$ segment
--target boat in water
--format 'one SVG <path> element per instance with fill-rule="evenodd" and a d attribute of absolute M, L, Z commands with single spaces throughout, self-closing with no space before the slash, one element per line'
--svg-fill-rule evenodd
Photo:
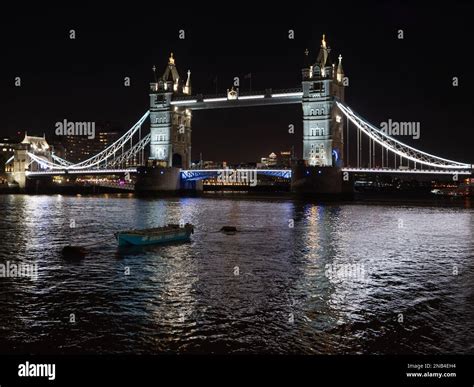
<path fill-rule="evenodd" d="M 188 241 L 194 232 L 194 225 L 187 223 L 184 225 L 172 224 L 162 227 L 138 230 L 133 230 L 118 232 L 114 234 L 120 246 L 143 245 L 150 245 L 181 241 Z"/>

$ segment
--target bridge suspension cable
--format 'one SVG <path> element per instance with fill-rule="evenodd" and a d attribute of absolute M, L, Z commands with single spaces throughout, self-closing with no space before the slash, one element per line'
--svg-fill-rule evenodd
<path fill-rule="evenodd" d="M 88 159 L 73 165 L 66 167 L 66 169 L 88 169 L 96 166 L 102 163 L 115 156 L 118 151 L 122 150 L 125 145 L 132 139 L 135 134 L 141 127 L 141 126 L 148 116 L 150 111 L 147 111 L 134 126 L 121 137 L 116 141 L 105 149 L 96 155 Z"/>
<path fill-rule="evenodd" d="M 151 140 L 151 134 L 149 133 L 138 142 L 125 152 L 118 157 L 112 160 L 108 165 L 111 166 L 117 166 L 126 163 L 130 163 L 130 160 L 134 160 L 137 156 L 141 157 L 141 153 L 150 142 Z"/>
<path fill-rule="evenodd" d="M 400 156 L 402 164 L 404 158 L 409 161 L 436 168 L 451 169 L 472 169 L 474 166 L 470 164 L 462 163 L 442 158 L 419 150 L 403 143 L 393 138 L 371 124 L 355 113 L 346 105 L 339 101 L 336 101 L 337 106 L 347 119 L 358 127 L 357 142 L 357 167 L 360 168 L 361 157 L 360 153 L 361 149 L 361 144 L 360 131 L 369 136 L 370 161 L 369 165 L 373 165 L 372 158 L 375 152 L 373 146 L 377 143 L 395 155 L 395 164 L 396 162 L 396 155 Z M 388 153 L 387 155 L 387 167 L 388 165 Z"/>
<path fill-rule="evenodd" d="M 133 137 L 137 132 L 141 134 L 141 126 L 150 114 L 148 110 L 128 131 L 112 144 L 102 151 L 86 160 L 74 164 L 57 156 L 52 154 L 53 161 L 37 156 L 30 152 L 27 153 L 31 160 L 37 163 L 44 169 L 61 170 L 79 170 L 98 169 L 101 164 L 108 165 L 118 165 L 131 157 L 135 157 L 137 153 L 144 150 L 145 146 L 150 142 L 150 135 L 146 136 L 128 150 L 124 152 L 124 148 L 128 143 L 132 144 Z M 121 155 L 117 157 L 118 151 L 121 151 Z M 121 162 L 115 162 L 116 158 Z"/>
<path fill-rule="evenodd" d="M 58 163 L 59 165 L 68 166 L 73 164 L 73 163 L 59 157 L 53 153 L 52 154 L 52 159 Z"/>

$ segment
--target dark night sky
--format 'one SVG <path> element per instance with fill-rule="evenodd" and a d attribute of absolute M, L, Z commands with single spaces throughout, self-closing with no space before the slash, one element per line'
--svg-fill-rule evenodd
<path fill-rule="evenodd" d="M 474 84 L 472 48 L 474 6 L 452 1 L 442 6 L 417 7 L 397 2 L 367 5 L 346 5 L 336 0 L 331 7 L 292 2 L 281 4 L 274 2 L 260 10 L 247 3 L 227 2 L 220 7 L 210 6 L 204 9 L 188 6 L 163 8 L 166 2 L 144 3 L 116 2 L 111 6 L 90 5 L 54 7 L 42 6 L 5 10 L 0 28 L 2 61 L 0 76 L 0 133 L 9 135 L 26 130 L 33 134 L 52 133 L 55 122 L 63 119 L 83 121 L 112 121 L 128 129 L 148 107 L 148 84 L 152 79 L 151 68 L 155 63 L 161 76 L 171 50 L 174 54 L 181 77 L 191 68 L 194 92 L 212 93 L 216 90 L 212 80 L 218 74 L 220 92 L 231 86 L 233 76 L 241 76 L 243 90 L 249 87 L 242 75 L 253 72 L 252 89 L 296 87 L 300 85 L 304 49 L 308 47 L 314 59 L 320 44 L 321 34 L 325 33 L 335 59 L 340 52 L 350 85 L 346 90 L 346 102 L 356 111 L 376 125 L 389 119 L 421 122 L 421 139 L 415 141 L 401 140 L 443 157 L 474 163 L 474 106 L 472 90 Z M 193 116 L 193 157 L 197 158 L 200 151 L 207 160 L 254 160 L 273 151 L 289 149 L 292 144 L 301 155 L 302 141 L 301 105 L 195 112 Z M 292 122 L 296 127 L 296 135 L 288 135 L 287 128 Z M 22 87 L 14 87 L 14 76 L 22 76 Z M 132 87 L 123 87 L 124 76 L 131 77 Z M 178 29 L 185 29 L 186 40 L 178 40 Z M 452 87 L 452 76 L 459 77 L 460 87 Z M 69 40 L 69 29 L 76 29 L 76 40 Z M 295 29 L 295 40 L 288 40 L 288 29 Z M 404 29 L 405 39 L 397 39 L 397 29 Z"/>

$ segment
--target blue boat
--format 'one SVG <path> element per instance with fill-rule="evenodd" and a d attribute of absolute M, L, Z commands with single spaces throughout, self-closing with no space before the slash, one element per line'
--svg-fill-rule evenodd
<path fill-rule="evenodd" d="M 194 225 L 187 223 L 184 225 L 172 224 L 162 227 L 138 230 L 133 230 L 118 232 L 114 234 L 120 246 L 143 245 L 150 245 L 181 241 L 189 241 L 190 237 L 194 232 Z"/>

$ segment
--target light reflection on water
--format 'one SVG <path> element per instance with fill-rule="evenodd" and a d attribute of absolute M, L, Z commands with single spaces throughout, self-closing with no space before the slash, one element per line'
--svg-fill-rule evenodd
<path fill-rule="evenodd" d="M 166 199 L 139 199 L 109 195 L 98 197 L 35 196 L 0 196 L 1 262 L 38 263 L 40 275 L 36 281 L 20 278 L 0 278 L 0 352 L 149 353 L 175 352 L 356 353 L 473 353 L 474 338 L 471 327 L 473 319 L 473 210 L 469 208 L 449 208 L 348 204 L 315 205 L 296 201 L 180 198 Z M 118 249 L 112 236 L 115 230 L 149 227 L 182 220 L 193 223 L 197 228 L 190 243 L 132 249 Z M 78 262 L 63 261 L 59 253 L 61 247 L 68 244 L 91 245 L 87 258 Z M 242 232 L 227 236 L 217 231 L 224 225 L 234 225 Z M 327 274 L 330 268 L 348 268 L 341 276 Z M 77 322 L 70 323 L 72 313 Z M 69 227 L 73 219 L 76 227 Z"/>

